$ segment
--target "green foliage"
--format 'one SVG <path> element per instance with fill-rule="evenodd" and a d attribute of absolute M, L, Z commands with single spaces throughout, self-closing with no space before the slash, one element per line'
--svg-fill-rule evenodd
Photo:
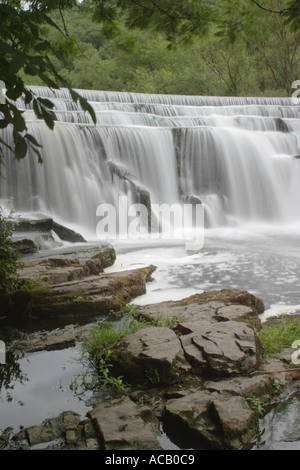
<path fill-rule="evenodd" d="M 261 342 L 264 349 L 264 356 L 269 357 L 274 356 L 280 352 L 283 348 L 292 346 L 293 342 L 300 339 L 300 321 L 296 318 L 284 317 L 280 322 L 273 325 L 264 325 L 260 331 L 258 332 L 258 336 Z"/>
<path fill-rule="evenodd" d="M 109 372 L 112 366 L 110 359 L 114 348 L 121 337 L 134 332 L 146 326 L 145 322 L 138 320 L 134 318 L 135 310 L 131 305 L 127 305 L 127 309 L 129 313 L 123 321 L 115 325 L 108 323 L 100 323 L 91 330 L 91 336 L 82 344 L 83 356 L 89 363 L 89 367 L 84 373 L 79 375 L 77 379 L 72 386 L 74 390 L 79 388 L 79 384 L 83 389 L 88 390 L 99 388 L 106 389 L 108 388 L 120 394 L 128 392 L 129 386 L 123 382 L 122 377 L 115 377 Z"/>
<path fill-rule="evenodd" d="M 37 154 L 39 162 L 43 161 L 40 151 L 40 145 L 32 135 L 28 133 L 22 110 L 17 107 L 15 102 L 22 96 L 25 101 L 25 105 L 32 107 L 37 117 L 44 120 L 46 124 L 52 130 L 54 126 L 54 119 L 51 111 L 54 105 L 50 100 L 37 96 L 26 86 L 22 76 L 22 71 L 29 77 L 38 77 L 44 85 L 54 88 L 61 86 L 68 86 L 67 81 L 58 74 L 51 58 L 56 57 L 63 61 L 70 50 L 70 41 L 68 37 L 62 45 L 59 41 L 52 43 L 48 40 L 45 34 L 48 28 L 56 29 L 63 38 L 63 32 L 49 15 L 53 10 L 70 8 L 76 4 L 72 0 L 57 0 L 23 2 L 19 0 L 12 2 L 7 0 L 0 3 L 0 79 L 6 90 L 4 96 L 1 88 L 0 119 L 0 130 L 12 126 L 14 146 L 13 148 L 0 136 L 0 160 L 3 156 L 3 148 L 6 147 L 12 151 L 17 160 L 24 159 L 29 147 Z M 83 109 L 89 112 L 95 122 L 95 114 L 91 106 L 76 92 L 70 89 L 71 95 L 74 101 L 79 102 Z"/>
<path fill-rule="evenodd" d="M 17 285 L 17 275 L 16 277 L 17 270 L 21 268 L 21 263 L 20 261 L 21 255 L 15 250 L 13 240 L 12 242 L 13 227 L 12 223 L 4 217 L 0 206 L 0 293 L 8 292 L 16 289 Z"/>
<path fill-rule="evenodd" d="M 260 417 L 264 415 L 266 412 L 266 404 L 260 400 L 260 399 L 255 396 L 253 396 L 246 399 L 249 401 L 250 406 L 252 410 L 256 412 Z"/>

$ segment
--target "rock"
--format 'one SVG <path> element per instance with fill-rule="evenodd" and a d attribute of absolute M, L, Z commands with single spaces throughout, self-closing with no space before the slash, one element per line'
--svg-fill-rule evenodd
<path fill-rule="evenodd" d="M 215 392 L 219 393 L 221 395 L 229 395 L 240 396 L 247 398 L 254 396 L 259 397 L 265 401 L 270 400 L 270 399 L 274 392 L 273 381 L 272 377 L 266 374 L 266 375 L 243 376 L 226 379 L 223 378 L 218 380 L 208 381 L 204 383 L 205 389 L 212 393 Z"/>
<path fill-rule="evenodd" d="M 180 341 L 174 332 L 168 328 L 164 327 L 148 327 L 137 331 L 137 332 L 126 336 L 120 340 L 113 353 L 112 360 L 114 374 L 124 376 L 126 380 L 133 382 L 149 381 L 153 383 L 162 384 L 171 384 L 178 378 L 180 367 L 180 357 L 182 357 L 182 353 Z"/>
<path fill-rule="evenodd" d="M 210 324 L 206 321 L 203 322 L 199 321 L 189 322 L 178 326 L 179 331 L 184 334 L 180 338 L 185 356 L 197 373 L 208 375 L 221 375 L 246 374 L 256 370 L 259 364 L 260 348 L 256 346 L 260 344 L 253 329 L 241 322 L 231 321 Z"/>
<path fill-rule="evenodd" d="M 126 397 L 125 398 L 107 403 L 102 403 L 95 408 L 89 415 L 102 439 L 105 450 L 151 450 L 162 449 L 155 435 L 155 428 L 152 423 L 146 421 L 148 419 L 143 419 L 143 415 L 146 417 L 150 410 L 146 407 L 137 406 L 130 398 Z"/>
<path fill-rule="evenodd" d="M 168 401 L 164 410 L 164 419 L 167 427 L 171 427 L 174 432 L 185 434 L 189 437 L 191 436 L 198 441 L 198 445 L 208 446 L 214 448 L 221 448 L 222 445 L 216 424 L 213 421 L 211 415 L 211 409 L 213 401 L 211 394 L 203 391 L 197 391 L 199 392 L 190 393 L 180 398 Z"/>
<path fill-rule="evenodd" d="M 25 239 L 22 239 L 14 241 L 14 245 L 17 251 L 18 251 L 22 254 L 32 254 L 37 252 L 38 250 L 38 248 L 36 244 L 33 240 L 24 238 Z"/>
<path fill-rule="evenodd" d="M 197 440 L 199 447 L 218 449 L 238 449 L 253 436 L 256 430 L 256 425 L 255 414 L 250 408 L 246 400 L 242 397 L 231 396 L 219 397 L 204 391 L 198 391 L 186 395 L 180 398 L 171 400 L 166 403 L 165 410 L 165 418 L 167 425 L 176 428 L 177 433 L 185 433 Z"/>
<path fill-rule="evenodd" d="M 44 270 L 44 281 L 53 282 L 48 284 L 0 295 L 0 300 L 3 312 L 7 317 L 6 321 L 29 320 L 33 321 L 39 319 L 49 320 L 60 319 L 68 320 L 90 319 L 96 316 L 107 315 L 111 311 L 118 311 L 135 297 L 144 294 L 146 290 L 146 284 L 155 268 L 151 266 L 139 269 L 106 274 L 102 273 L 98 275 L 89 275 L 88 267 L 76 261 L 72 262 L 66 259 L 52 258 L 49 262 L 57 268 L 52 273 L 51 279 L 45 264 L 42 265 Z"/>
<path fill-rule="evenodd" d="M 71 229 L 57 223 L 58 222 L 53 222 L 53 226 L 52 230 L 58 235 L 61 240 L 66 241 L 73 243 L 83 243 L 87 241 L 82 237 L 82 235 L 76 232 Z"/>
<path fill-rule="evenodd" d="M 256 327 L 260 327 L 260 321 L 258 315 L 264 312 L 264 305 L 261 300 L 248 292 L 237 290 L 229 290 L 225 290 L 205 292 L 200 294 L 196 294 L 190 297 L 177 301 L 168 301 L 144 306 L 139 308 L 139 314 L 147 320 L 151 321 L 157 317 L 162 317 L 167 319 L 184 321 L 190 321 L 207 318 L 211 323 L 212 321 L 219 322 L 229 320 L 241 321 L 250 320 Z"/>
<path fill-rule="evenodd" d="M 276 121 L 276 125 L 277 131 L 282 132 L 290 132 L 288 126 L 284 120 L 280 118 L 277 118 Z"/>
<path fill-rule="evenodd" d="M 69 228 L 57 223 L 53 219 L 48 217 L 44 218 L 32 219 L 22 218 L 20 217 L 16 219 L 13 219 L 14 229 L 15 233 L 25 232 L 33 232 L 48 233 L 54 231 L 58 236 L 62 240 L 67 241 L 73 243 L 85 243 L 86 241 L 82 236 L 82 235 Z"/>
<path fill-rule="evenodd" d="M 223 444 L 225 448 L 234 449 L 239 449 L 244 444 L 248 442 L 254 435 L 256 431 L 256 427 L 257 423 L 254 411 L 251 410 L 245 398 L 237 396 L 226 396 L 213 400 L 213 410 L 216 414 L 216 419 L 221 429 Z"/>
<path fill-rule="evenodd" d="M 11 221 L 14 223 L 14 230 L 16 233 L 23 232 L 39 232 L 43 233 L 50 232 L 53 228 L 53 223 L 54 223 L 52 218 L 46 218 L 30 219 L 19 217 Z"/>

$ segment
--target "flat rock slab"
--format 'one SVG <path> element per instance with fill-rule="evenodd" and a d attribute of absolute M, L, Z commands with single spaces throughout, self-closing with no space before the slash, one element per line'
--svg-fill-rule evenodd
<path fill-rule="evenodd" d="M 97 275 L 88 275 L 74 280 L 46 285 L 36 288 L 23 289 L 0 296 L 0 301 L 2 305 L 2 315 L 10 319 L 35 319 L 42 318 L 46 319 L 55 318 L 74 320 L 81 318 L 91 318 L 100 315 L 104 315 L 112 311 L 120 310 L 123 306 L 134 298 L 146 292 L 146 284 L 156 267 L 150 266 L 141 269 L 112 273 L 101 273 Z M 76 260 L 74 265 L 68 260 L 65 268 L 68 273 L 73 266 L 75 270 L 84 270 Z"/>
<path fill-rule="evenodd" d="M 176 321 L 182 322 L 207 319 L 211 322 L 219 322 L 232 320 L 239 321 L 249 320 L 259 326 L 260 322 L 258 315 L 264 312 L 264 304 L 260 299 L 245 291 L 224 289 L 226 290 L 205 292 L 200 294 L 196 294 L 190 297 L 177 301 L 170 301 L 144 306 L 139 308 L 140 315 L 146 319 L 151 321 L 157 318 L 167 318 Z"/>
<path fill-rule="evenodd" d="M 155 425 L 147 421 L 147 417 L 151 411 L 148 407 L 142 407 L 136 404 L 129 398 L 126 397 L 115 402 L 103 403 L 97 406 L 89 415 L 95 426 L 102 440 L 106 450 L 149 450 L 162 449 L 155 435 Z"/>

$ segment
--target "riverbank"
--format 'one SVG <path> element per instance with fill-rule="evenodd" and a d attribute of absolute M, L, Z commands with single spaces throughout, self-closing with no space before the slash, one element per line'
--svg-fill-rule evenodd
<path fill-rule="evenodd" d="M 190 397 L 186 399 L 189 403 L 193 397 L 192 393 L 199 393 L 200 391 L 205 394 L 211 404 L 210 410 L 215 408 L 214 401 L 211 403 L 211 395 L 221 397 L 224 391 L 229 395 L 225 395 L 230 397 L 232 390 L 236 401 L 240 403 L 245 402 L 250 410 L 250 416 L 255 416 L 254 422 L 256 423 L 255 431 L 259 434 L 261 423 L 264 418 L 260 417 L 257 421 L 257 415 L 250 405 L 259 407 L 260 404 L 267 404 L 268 417 L 274 410 L 276 404 L 288 403 L 290 394 L 297 392 L 297 379 L 291 381 L 286 381 L 285 373 L 281 373 L 278 377 L 278 371 L 288 368 L 287 373 L 291 375 L 289 364 L 291 351 L 287 349 L 283 356 L 268 366 L 270 370 L 262 376 L 259 374 L 253 374 L 247 384 L 243 385 L 236 379 L 240 377 L 229 376 L 225 378 L 218 377 L 216 381 L 206 378 L 200 378 L 196 380 L 194 375 L 191 384 L 186 388 L 187 383 L 181 385 L 180 387 L 175 384 L 157 384 L 153 387 L 148 384 L 146 390 L 135 389 L 135 384 L 127 397 L 131 401 L 124 404 L 125 408 L 132 406 L 131 402 L 135 405 L 133 415 L 141 425 L 142 424 L 138 416 L 137 412 L 141 409 L 143 416 L 154 416 L 155 430 L 154 436 L 159 445 L 164 449 L 173 448 L 189 448 L 192 441 L 194 448 L 197 448 L 197 438 L 195 444 L 194 439 L 190 438 L 183 443 L 182 438 L 186 435 L 184 423 L 179 426 L 180 432 L 173 434 L 174 424 L 167 425 L 167 421 L 162 417 L 167 415 L 166 411 L 171 403 L 171 400 L 182 400 L 176 404 L 182 403 L 184 407 L 184 397 Z M 170 290 L 164 289 L 167 282 L 173 283 L 175 279 L 175 272 L 177 285 L 180 285 L 177 278 L 180 274 L 185 276 L 187 272 L 194 273 L 193 278 L 190 277 L 189 285 L 193 285 L 193 292 L 189 293 L 194 294 L 196 290 L 200 290 L 196 280 L 193 284 L 192 279 L 195 281 L 195 276 L 199 271 L 200 266 L 206 269 L 208 260 L 212 261 L 212 257 L 215 256 L 218 260 L 218 263 L 213 263 L 213 266 L 217 267 L 221 276 L 223 269 L 230 268 L 229 258 L 227 256 L 227 265 L 220 263 L 221 255 L 220 251 L 213 255 L 213 250 L 207 254 L 203 253 L 199 254 L 196 263 L 196 255 L 181 257 L 178 256 L 181 252 L 175 247 L 168 247 L 172 254 L 168 263 L 168 267 L 173 270 L 168 272 L 171 274 L 167 277 L 165 272 L 166 264 L 162 263 L 163 260 L 161 256 L 160 263 L 157 263 L 158 267 L 152 274 L 154 281 L 147 284 L 147 292 L 133 299 L 136 309 L 140 311 L 144 310 L 146 311 L 151 310 L 152 306 L 161 302 L 150 302 L 155 296 L 158 300 L 166 294 L 170 297 Z M 46 329 L 40 334 L 37 330 L 32 339 L 36 340 L 32 344 L 31 354 L 26 347 L 23 350 L 24 356 L 31 360 L 30 358 L 36 356 L 36 372 L 38 375 L 38 355 L 43 353 L 39 352 L 43 346 L 38 344 L 41 340 L 45 347 L 47 343 L 53 336 L 53 343 L 52 347 L 48 342 L 47 348 L 52 349 L 53 347 L 54 351 L 50 351 L 46 354 L 54 354 L 56 350 L 60 355 L 62 362 L 64 363 L 65 352 L 69 350 L 71 352 L 74 344 L 79 346 L 85 335 L 89 330 L 88 325 L 76 325 L 67 320 L 68 325 L 63 325 L 58 327 Z M 154 264 L 157 260 L 157 254 L 162 253 L 161 249 L 166 252 L 166 248 L 155 248 L 154 250 L 146 249 L 143 251 L 129 251 L 125 253 L 119 250 L 115 263 L 111 267 L 104 269 L 107 275 L 110 271 L 125 272 L 129 267 L 131 271 L 139 267 L 145 267 L 148 261 Z M 48 411 L 52 409 L 49 401 L 49 405 L 45 404 L 44 416 L 42 410 L 39 416 L 41 417 L 29 423 L 24 419 L 22 424 L 21 413 L 20 416 L 20 424 L 27 428 L 38 425 L 39 427 L 47 418 Z M 112 409 L 112 413 L 121 411 L 122 398 L 120 403 L 114 402 L 109 393 L 106 393 L 99 398 L 101 403 L 105 402 Z M 64 437 L 59 437 L 57 442 L 50 441 L 45 443 L 29 446 L 26 438 L 26 445 L 30 448 L 46 448 L 55 445 L 59 442 L 60 448 L 71 444 L 66 442 Z M 64 412 L 69 411 L 77 412 L 76 407 L 72 405 L 70 409 L 66 404 L 61 407 L 56 408 L 58 412 L 53 411 L 49 414 L 51 418 L 56 418 L 60 421 Z M 90 401 L 88 407 L 83 407 L 82 412 L 78 412 L 80 416 L 78 425 L 87 418 L 86 414 L 91 413 L 96 407 L 97 398 L 95 401 Z M 263 393 L 259 388 L 259 384 L 269 384 L 269 391 Z M 48 383 L 45 375 L 41 373 L 40 387 L 44 388 L 43 384 Z M 100 448 L 103 448 L 103 440 L 101 432 L 97 431 Z M 82 439 L 78 441 L 78 446 L 73 442 L 73 448 L 79 449 L 85 443 Z M 23 441 L 9 440 L 11 446 L 12 441 L 16 445 L 24 445 Z M 219 315 L 224 319 L 224 313 L 221 309 L 229 306 L 219 306 L 220 310 Z M 191 304 L 191 300 L 187 300 L 175 308 L 182 307 L 183 303 Z M 263 318 L 266 312 L 262 313 L 260 307 L 259 320 Z M 190 335 L 178 336 L 173 330 L 171 330 L 177 338 L 182 338 Z M 12 437 L 18 434 L 14 429 L 9 436 Z M 254 442 L 249 440 L 253 447 L 257 445 L 254 438 Z M 220 441 L 220 431 L 215 435 L 219 435 L 215 439 Z M 191 299 L 192 295 L 179 299 Z M 74 331 L 67 341 L 67 337 L 72 330 Z M 247 398 L 258 398 L 252 402 Z M 176 297 L 176 291 L 173 289 L 173 297 Z M 168 317 L 172 311 L 169 309 L 168 313 L 165 312 Z M 215 390 L 217 383 L 221 390 Z M 62 387 L 67 386 L 67 382 L 63 382 Z M 296 400 L 296 394 L 290 400 Z M 143 406 L 146 406 L 146 411 L 143 413 Z M 56 360 L 59 365 L 59 354 Z M 97 429 L 95 418 L 92 418 Z M 137 447 L 137 443 L 133 443 L 132 446 Z M 66 370 L 70 367 L 65 363 Z M 297 442 L 297 436 L 295 433 L 294 438 Z M 147 315 L 147 321 L 152 320 Z M 53 374 L 53 384 L 56 379 Z M 162 304 L 158 310 L 162 311 Z M 225 322 L 218 321 L 218 325 Z M 184 321 L 180 326 L 184 328 Z M 72 336 L 75 331 L 75 340 Z M 50 355 L 48 359 L 53 361 L 53 355 L 51 360 Z M 229 320 L 227 317 L 227 321 L 235 321 L 233 319 Z M 208 383 L 210 388 L 205 388 Z M 174 317 L 178 317 L 178 311 Z M 36 319 L 36 325 L 40 324 Z M 23 338 L 25 342 L 29 338 Z M 155 374 L 151 380 L 155 380 Z M 149 424 L 152 430 L 153 424 Z M 106 446 L 112 445 L 107 442 Z M 176 252 L 177 258 L 173 256 Z M 63 370 L 61 376 L 63 381 Z M 212 388 L 212 381 L 214 384 L 214 388 Z M 81 431 L 78 435 L 82 437 Z M 163 275 L 163 282 L 160 281 Z M 248 309 L 248 305 L 243 306 Z M 217 416 L 214 412 L 212 416 Z M 183 282 L 186 278 L 182 277 Z M 92 420 L 91 415 L 88 419 Z M 202 270 L 202 279 L 204 274 Z M 107 407 L 104 412 L 107 413 Z M 243 398 L 238 400 L 237 397 Z M 234 273 L 234 269 L 230 272 Z M 56 348 L 64 348 L 59 350 Z M 281 382 L 277 382 L 279 378 Z M 80 426 L 79 430 L 83 430 Z M 269 372 L 272 371 L 272 376 Z M 260 299 L 258 296 L 254 297 Z M 70 383 L 72 379 L 70 376 Z M 204 265 L 202 262 L 204 259 Z M 233 291 L 236 289 L 230 289 Z M 228 390 L 231 392 L 228 394 Z M 220 430 L 220 424 L 218 428 Z M 248 295 L 253 296 L 253 294 Z"/>

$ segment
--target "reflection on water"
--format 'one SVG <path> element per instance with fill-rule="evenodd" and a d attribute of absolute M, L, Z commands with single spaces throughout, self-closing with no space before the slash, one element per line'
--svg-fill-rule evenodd
<path fill-rule="evenodd" d="M 84 417 L 89 408 L 85 405 L 84 401 L 79 399 L 70 388 L 71 383 L 81 371 L 82 366 L 79 361 L 81 348 L 77 347 L 56 351 L 45 351 L 37 353 L 28 354 L 22 357 L 18 355 L 13 356 L 13 352 L 9 353 L 7 364 L 0 369 L 1 390 L 0 399 L 1 403 L 0 410 L 0 431 L 9 426 L 17 429 L 20 425 L 26 427 L 40 423 L 47 418 L 55 416 L 66 410 L 76 411 Z"/>

